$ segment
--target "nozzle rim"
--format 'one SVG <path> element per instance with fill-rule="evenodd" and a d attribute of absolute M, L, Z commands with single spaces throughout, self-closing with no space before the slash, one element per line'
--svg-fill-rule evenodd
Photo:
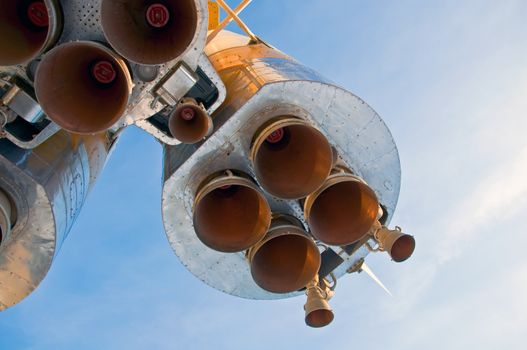
<path fill-rule="evenodd" d="M 268 136 L 275 131 L 281 128 L 298 125 L 303 126 L 310 125 L 303 119 L 299 117 L 291 116 L 282 116 L 280 117 L 274 118 L 260 127 L 260 129 L 256 132 L 252 142 L 249 157 L 249 158 L 254 168 L 254 162 L 256 158 L 257 152 L 260 146 L 266 141 Z"/>
<path fill-rule="evenodd" d="M 220 183 L 223 186 L 229 185 L 233 185 L 244 186 L 255 190 L 263 196 L 260 189 L 250 176 L 244 173 L 231 170 L 225 170 L 208 177 L 197 189 L 193 205 L 194 209 L 197 204 L 200 201 L 207 195 L 219 187 Z"/>
<path fill-rule="evenodd" d="M 331 316 L 329 320 L 325 323 L 318 325 L 316 325 L 308 321 L 309 315 L 311 315 L 311 313 L 305 316 L 305 324 L 310 327 L 313 328 L 322 328 L 327 326 L 333 322 L 334 318 L 334 313 L 332 309 L 328 310 L 316 310 L 312 312 L 319 311 L 323 311 L 328 312 Z"/>
<path fill-rule="evenodd" d="M 394 262 L 399 263 L 403 262 L 407 260 L 412 256 L 415 251 L 416 243 L 415 237 L 411 235 L 407 234 L 404 234 L 400 237 L 393 243 L 392 248 L 389 253 L 390 256 Z M 412 243 L 412 248 L 410 252 L 407 256 L 405 256 L 402 258 L 394 257 L 394 256 L 393 252 L 395 244 L 400 240 L 398 239 L 410 239 Z"/>

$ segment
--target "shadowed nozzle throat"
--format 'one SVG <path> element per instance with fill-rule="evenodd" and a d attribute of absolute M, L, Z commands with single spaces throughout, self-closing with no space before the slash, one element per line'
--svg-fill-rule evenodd
<path fill-rule="evenodd" d="M 300 199 L 315 191 L 321 186 L 331 170 L 333 155 L 328 141 L 322 133 L 301 119 L 290 117 L 282 117 L 266 125 L 255 135 L 251 153 L 251 157 L 258 181 L 266 191 L 277 197 L 287 199 Z"/>

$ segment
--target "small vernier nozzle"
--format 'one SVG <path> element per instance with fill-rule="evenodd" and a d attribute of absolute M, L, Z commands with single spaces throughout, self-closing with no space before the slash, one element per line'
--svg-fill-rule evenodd
<path fill-rule="evenodd" d="M 170 116 L 169 121 L 169 128 L 173 137 L 183 143 L 190 144 L 197 143 L 213 132 L 213 123 L 211 118 L 205 109 L 192 98 L 183 98 L 178 104 Z"/>
<path fill-rule="evenodd" d="M 324 279 L 319 283 L 319 277 L 317 274 L 314 279 L 306 286 L 306 290 L 307 300 L 304 306 L 305 314 L 305 319 L 306 325 L 315 328 L 320 328 L 328 325 L 334 320 L 334 314 L 331 307 L 328 302 L 332 297 L 334 293 L 329 287 L 328 282 Z"/>
<path fill-rule="evenodd" d="M 374 238 L 379 243 L 379 250 L 388 252 L 394 262 L 402 262 L 411 257 L 415 249 L 415 240 L 413 236 L 403 233 L 400 227 L 396 226 L 393 230 L 386 227 L 377 222 L 372 229 Z"/>

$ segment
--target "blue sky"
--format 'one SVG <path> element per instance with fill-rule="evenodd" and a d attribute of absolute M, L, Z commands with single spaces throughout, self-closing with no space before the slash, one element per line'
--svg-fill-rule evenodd
<path fill-rule="evenodd" d="M 0 314 L 0 349 L 210 349 L 328 348 L 405 349 L 465 349 L 471 345 L 480 349 L 520 349 L 527 327 L 527 263 L 525 257 L 527 198 L 527 63 L 527 2 L 510 0 L 419 1 L 297 0 L 278 1 L 256 0 L 242 15 L 256 34 L 365 99 L 385 119 L 398 145 L 402 163 L 402 185 L 399 203 L 393 222 L 416 236 L 418 246 L 413 258 L 402 264 L 391 263 L 385 254 L 369 255 L 368 264 L 394 293 L 390 298 L 363 274 L 342 277 L 333 301 L 335 320 L 328 328 L 313 330 L 303 324 L 303 297 L 280 301 L 249 301 L 229 296 L 208 287 L 184 269 L 170 249 L 163 231 L 160 208 L 161 148 L 152 138 L 133 127 L 126 131 L 46 279 L 36 291 L 22 303 Z"/>

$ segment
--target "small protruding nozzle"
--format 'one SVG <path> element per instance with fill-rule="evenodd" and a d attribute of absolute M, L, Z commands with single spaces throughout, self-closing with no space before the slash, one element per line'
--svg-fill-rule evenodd
<path fill-rule="evenodd" d="M 355 242 L 366 236 L 377 218 L 379 211 L 379 202 L 373 190 L 362 180 L 346 171 L 339 171 L 337 168 L 320 189 L 308 196 L 304 202 L 304 212 L 314 237 L 323 242 L 330 245 L 347 245 Z"/>
<path fill-rule="evenodd" d="M 183 143 L 190 144 L 196 143 L 200 141 L 211 133 L 213 129 L 213 123 L 211 118 L 205 110 L 192 98 L 184 98 L 178 104 L 169 119 L 169 128 L 173 137 Z"/>
<path fill-rule="evenodd" d="M 72 42 L 56 47 L 45 55 L 38 68 L 35 80 L 35 87 L 38 100 L 48 117 L 63 128 L 71 132 L 82 134 L 91 134 L 105 131 L 118 121 L 126 108 L 132 87 L 132 82 L 130 74 L 125 62 L 109 49 L 102 45 L 94 42 Z"/>
<path fill-rule="evenodd" d="M 395 230 L 391 230 L 383 226 L 375 230 L 374 237 L 378 243 L 380 249 L 387 252 L 395 262 L 402 262 L 411 257 L 415 249 L 415 240 L 413 236 L 403 233 L 400 227 L 396 226 Z"/>
<path fill-rule="evenodd" d="M 206 182 L 197 193 L 195 201 L 193 218 L 195 230 L 198 237 L 205 245 L 217 251 L 226 252 L 238 252 L 248 249 L 264 237 L 269 227 L 271 220 L 271 211 L 266 199 L 249 176 L 241 173 L 234 175 L 231 171 L 227 171 Z"/>
<path fill-rule="evenodd" d="M 1 0 L 0 5 L 0 66 L 5 66 L 21 64 L 28 62 L 40 55 L 55 42 L 59 35 L 61 19 L 58 1 L 48 0 Z"/>
<path fill-rule="evenodd" d="M 5 240 L 6 240 L 10 233 L 11 229 L 11 218 L 12 210 L 10 201 L 6 193 L 0 188 L 0 247 Z"/>
<path fill-rule="evenodd" d="M 256 283 L 263 289 L 273 293 L 287 293 L 296 291 L 306 286 L 317 275 L 321 262 L 321 255 L 313 239 L 303 229 L 301 224 L 296 218 L 285 215 L 280 215 L 272 219 L 271 227 L 264 239 L 251 248 L 248 253 L 252 277 Z"/>
<path fill-rule="evenodd" d="M 304 197 L 318 189 L 329 174 L 332 166 L 333 154 L 328 141 L 322 133 L 303 120 L 293 117 L 283 117 L 263 127 L 255 137 L 251 152 L 251 157 L 257 178 L 264 189 L 276 197 L 287 199 L 299 199 Z"/>
<path fill-rule="evenodd" d="M 304 306 L 305 314 L 305 323 L 309 326 L 315 328 L 320 328 L 328 325 L 334 320 L 334 314 L 331 307 L 327 301 L 331 298 L 333 292 L 324 284 L 322 289 L 319 283 L 318 275 L 316 275 L 314 280 L 309 283 L 306 287 L 307 302 Z"/>
<path fill-rule="evenodd" d="M 197 9 L 194 0 L 103 0 L 101 6 L 101 19 L 104 33 L 108 41 L 117 52 L 131 61 L 141 64 L 150 65 L 163 64 L 179 57 L 190 45 L 197 30 Z"/>

